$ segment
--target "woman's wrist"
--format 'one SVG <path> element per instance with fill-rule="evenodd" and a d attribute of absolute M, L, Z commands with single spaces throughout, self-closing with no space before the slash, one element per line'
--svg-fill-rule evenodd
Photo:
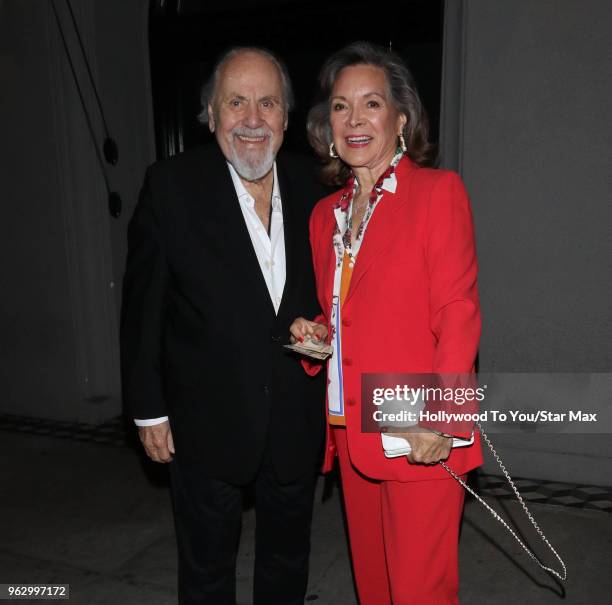
<path fill-rule="evenodd" d="M 453 436 L 449 434 L 433 429 L 430 428 L 429 430 L 438 436 L 446 438 L 453 438 Z"/>

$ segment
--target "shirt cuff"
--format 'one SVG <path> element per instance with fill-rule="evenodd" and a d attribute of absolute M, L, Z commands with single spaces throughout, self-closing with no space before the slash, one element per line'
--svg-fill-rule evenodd
<path fill-rule="evenodd" d="M 158 418 L 148 419 L 134 419 L 135 424 L 138 426 L 143 427 L 157 425 L 169 420 L 169 416 L 163 416 Z"/>

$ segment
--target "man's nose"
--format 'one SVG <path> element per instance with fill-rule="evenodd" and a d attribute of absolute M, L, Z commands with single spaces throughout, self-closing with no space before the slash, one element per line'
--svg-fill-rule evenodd
<path fill-rule="evenodd" d="M 256 128 L 261 126 L 263 120 L 260 113 L 258 104 L 254 104 L 248 103 L 247 109 L 244 121 L 247 126 L 251 128 Z"/>

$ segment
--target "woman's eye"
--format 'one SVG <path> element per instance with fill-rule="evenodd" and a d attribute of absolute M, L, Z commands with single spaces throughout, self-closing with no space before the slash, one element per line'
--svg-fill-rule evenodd
<path fill-rule="evenodd" d="M 370 100 L 369 102 L 368 100 L 367 107 L 370 108 L 376 108 L 380 107 L 380 103 L 378 101 Z"/>
<path fill-rule="evenodd" d="M 345 105 L 341 103 L 334 103 L 332 107 L 333 111 L 340 111 L 345 108 Z"/>

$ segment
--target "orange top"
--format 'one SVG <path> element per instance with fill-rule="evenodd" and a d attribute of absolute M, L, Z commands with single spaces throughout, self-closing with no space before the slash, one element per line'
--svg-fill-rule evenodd
<path fill-rule="evenodd" d="M 345 299 L 349 290 L 353 269 L 350 265 L 351 258 L 345 250 L 343 260 L 340 289 L 340 308 L 342 309 Z M 345 415 L 334 415 L 328 414 L 328 418 L 329 424 L 336 426 L 346 426 Z"/>

